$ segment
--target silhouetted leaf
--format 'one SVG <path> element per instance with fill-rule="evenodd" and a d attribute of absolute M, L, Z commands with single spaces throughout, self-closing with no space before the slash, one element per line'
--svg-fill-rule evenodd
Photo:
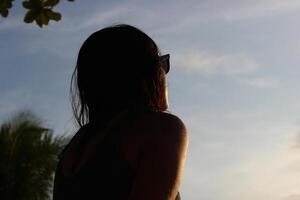
<path fill-rule="evenodd" d="M 49 0 L 45 1 L 46 2 L 42 5 L 45 7 L 53 7 L 59 3 L 59 0 Z"/>
<path fill-rule="evenodd" d="M 0 4 L 1 4 L 6 8 L 8 9 L 12 7 L 12 1 L 14 0 L 0 0 Z"/>
<path fill-rule="evenodd" d="M 40 26 L 41 27 L 44 25 L 48 25 L 49 21 L 52 20 L 56 21 L 60 21 L 62 17 L 60 13 L 59 12 L 55 12 L 51 9 L 55 6 L 60 3 L 60 0 L 22 0 L 22 4 L 25 9 L 28 9 L 23 19 L 25 23 L 31 23 L 36 20 L 36 24 Z M 9 16 L 9 9 L 13 6 L 12 2 L 15 0 L 0 0 L 0 16 L 5 17 Z M 70 2 L 74 2 L 76 0 L 67 0 Z"/>
<path fill-rule="evenodd" d="M 49 21 L 49 19 L 47 15 L 45 14 L 45 10 L 43 13 L 42 11 L 40 15 L 39 15 L 41 19 L 43 25 L 48 25 Z"/>
<path fill-rule="evenodd" d="M 0 9 L 0 13 L 2 17 L 7 17 L 8 15 L 8 9 Z"/>
<path fill-rule="evenodd" d="M 11 8 L 13 4 L 11 3 L 15 0 L 7 0 L 8 4 L 8 8 Z"/>
<path fill-rule="evenodd" d="M 55 12 L 51 10 L 47 10 L 46 13 L 46 14 L 49 18 L 49 19 L 57 21 L 61 20 L 61 14 L 57 12 Z"/>
<path fill-rule="evenodd" d="M 12 1 L 14 0 L 0 0 L 0 15 L 3 17 L 7 17 L 9 13 L 9 10 L 12 6 Z"/>
<path fill-rule="evenodd" d="M 24 1 L 23 3 L 23 7 L 29 9 L 33 9 L 34 8 L 33 4 L 29 1 Z"/>
<path fill-rule="evenodd" d="M 26 14 L 24 18 L 24 22 L 28 23 L 32 23 L 36 18 L 38 16 L 38 12 L 35 10 L 29 10 Z"/>
<path fill-rule="evenodd" d="M 42 28 L 43 24 L 43 20 L 41 16 L 41 14 L 39 14 L 35 19 L 37 25 L 38 23 L 38 26 Z"/>
<path fill-rule="evenodd" d="M 34 8 L 38 9 L 42 8 L 42 5 L 44 1 L 42 0 L 30 0 L 28 1 L 32 3 L 30 4 L 32 4 Z"/>

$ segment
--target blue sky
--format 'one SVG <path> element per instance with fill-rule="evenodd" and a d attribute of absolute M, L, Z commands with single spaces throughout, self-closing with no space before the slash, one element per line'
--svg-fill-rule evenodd
<path fill-rule="evenodd" d="M 198 200 L 253 200 L 296 200 L 300 199 L 300 67 L 300 0 L 229 0 L 225 1 L 209 0 L 181 1 L 177 0 L 151 1 L 130 0 L 116 1 L 108 1 L 90 0 L 71 3 L 64 1 L 57 8 L 63 15 L 63 20 L 58 23 L 53 22 L 47 27 L 41 29 L 34 25 L 22 24 L 24 10 L 19 6 L 14 7 L 9 18 L 0 20 L 0 93 L 0 121 L 6 120 L 13 113 L 21 109 L 30 109 L 39 114 L 48 126 L 53 128 L 56 134 L 71 133 L 74 128 L 68 95 L 70 80 L 80 46 L 89 34 L 108 25 L 127 23 L 142 29 L 156 41 L 162 52 L 171 54 L 171 70 L 168 77 L 168 83 L 170 99 L 170 111 L 181 117 L 188 127 L 190 138 L 190 143 L 183 182 L 180 189 L 183 199 Z"/>

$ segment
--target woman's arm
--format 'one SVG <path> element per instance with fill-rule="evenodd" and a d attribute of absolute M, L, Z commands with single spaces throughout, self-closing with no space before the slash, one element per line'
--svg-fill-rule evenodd
<path fill-rule="evenodd" d="M 177 117 L 173 115 L 165 113 L 161 113 L 151 120 L 151 137 L 144 142 L 140 150 L 141 153 L 138 166 L 137 173 L 129 199 L 130 200 L 175 200 L 183 175 L 184 167 L 188 145 L 188 133 L 182 121 Z"/>

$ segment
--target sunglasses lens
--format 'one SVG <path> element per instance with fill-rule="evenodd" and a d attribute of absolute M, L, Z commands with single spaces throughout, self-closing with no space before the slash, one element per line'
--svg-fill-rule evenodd
<path fill-rule="evenodd" d="M 161 66 L 165 72 L 166 73 L 168 73 L 170 68 L 170 64 L 169 61 L 170 55 L 168 54 L 166 55 L 164 55 L 160 57 L 160 62 Z"/>

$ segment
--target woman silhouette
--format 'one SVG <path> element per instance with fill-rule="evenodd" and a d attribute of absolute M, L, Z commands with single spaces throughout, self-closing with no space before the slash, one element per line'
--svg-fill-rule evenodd
<path fill-rule="evenodd" d="M 188 145 L 188 134 L 182 120 L 166 111 L 168 107 L 166 81 L 166 74 L 169 70 L 169 55 L 161 56 L 155 42 L 141 30 L 129 25 L 118 25 L 101 29 L 89 36 L 80 49 L 75 70 L 72 77 L 71 86 L 71 93 L 74 115 L 80 127 L 78 131 L 59 156 L 59 162 L 55 176 L 53 196 L 54 200 L 78 199 L 83 200 L 91 199 L 134 200 L 180 200 L 179 188 L 183 175 L 185 161 Z"/>

